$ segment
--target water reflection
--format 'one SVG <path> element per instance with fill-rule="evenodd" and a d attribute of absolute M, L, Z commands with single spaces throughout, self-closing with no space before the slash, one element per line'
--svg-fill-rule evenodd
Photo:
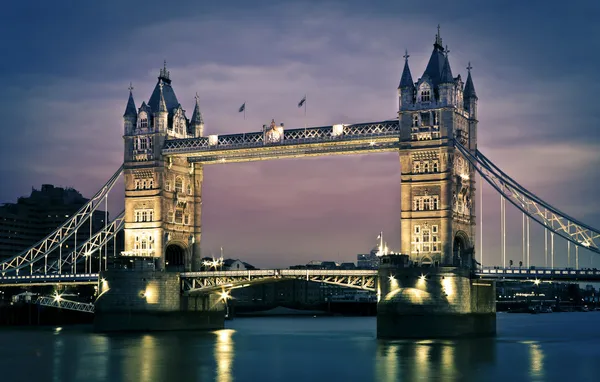
<path fill-rule="evenodd" d="M 542 348 L 540 344 L 536 342 L 529 343 L 530 365 L 530 375 L 533 377 L 540 377 L 540 378 L 544 377 L 544 354 Z"/>
<path fill-rule="evenodd" d="M 375 380 L 388 381 L 441 380 L 448 381 L 468 379 L 478 367 L 478 364 L 494 364 L 496 356 L 496 343 L 494 339 L 474 339 L 470 340 L 442 341 L 437 340 L 417 341 L 378 341 L 378 347 L 375 374 Z"/>
<path fill-rule="evenodd" d="M 233 380 L 232 371 L 232 367 L 234 356 L 234 343 L 232 337 L 236 330 L 228 329 L 223 329 L 215 332 L 217 335 L 217 340 L 215 344 L 215 359 L 217 366 L 217 373 L 216 380 L 219 382 L 230 382 Z"/>

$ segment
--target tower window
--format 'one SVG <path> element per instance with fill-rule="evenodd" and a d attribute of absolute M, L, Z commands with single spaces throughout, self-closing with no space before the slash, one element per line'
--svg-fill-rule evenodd
<path fill-rule="evenodd" d="M 192 190 L 191 183 L 188 183 L 187 186 L 187 194 L 190 195 L 192 194 Z"/>
<path fill-rule="evenodd" d="M 421 171 L 421 165 L 420 161 L 416 161 L 415 163 L 414 161 L 414 168 L 413 172 L 416 173 L 420 173 Z"/>
<path fill-rule="evenodd" d="M 175 223 L 178 224 L 182 224 L 183 222 L 183 210 L 179 209 L 178 208 L 175 212 Z"/>
<path fill-rule="evenodd" d="M 147 148 L 147 141 L 145 137 L 141 137 L 143 138 L 140 138 L 140 143 L 139 141 L 140 147 L 141 150 L 146 150 Z"/>
<path fill-rule="evenodd" d="M 147 129 L 148 127 L 148 119 L 146 118 L 142 118 L 140 121 L 140 127 L 143 129 Z"/>
<path fill-rule="evenodd" d="M 171 190 L 171 183 L 168 179 L 165 183 L 165 190 L 170 192 Z"/>
<path fill-rule="evenodd" d="M 438 172 L 439 170 L 439 161 L 437 160 L 433 160 L 432 167 L 432 171 L 434 172 Z"/>
<path fill-rule="evenodd" d="M 431 95 L 430 90 L 422 90 L 421 93 L 421 102 L 430 102 L 431 98 Z"/>
<path fill-rule="evenodd" d="M 178 177 L 175 182 L 175 191 L 178 193 L 182 193 L 183 191 L 183 182 L 182 178 Z"/>
<path fill-rule="evenodd" d="M 418 127 L 419 125 L 419 117 L 417 113 L 414 113 L 413 115 L 412 122 L 412 126 L 414 127 Z"/>
<path fill-rule="evenodd" d="M 438 113 L 439 112 L 435 111 L 432 113 L 433 119 L 433 125 L 439 125 L 439 120 Z"/>
<path fill-rule="evenodd" d="M 424 126 L 429 126 L 430 124 L 430 113 L 428 112 L 422 112 L 421 115 L 421 125 Z"/>

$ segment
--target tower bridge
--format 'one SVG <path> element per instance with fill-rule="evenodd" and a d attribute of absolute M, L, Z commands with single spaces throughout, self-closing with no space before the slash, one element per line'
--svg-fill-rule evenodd
<path fill-rule="evenodd" d="M 222 304 L 214 294 L 207 291 L 284 278 L 303 278 L 313 281 L 377 290 L 380 297 L 378 312 L 378 336 L 387 337 L 495 334 L 494 279 L 596 280 L 599 272 L 579 269 L 579 248 L 595 256 L 600 252 L 600 232 L 553 207 L 515 181 L 478 150 L 478 100 L 469 64 L 465 81 L 452 73 L 449 57 L 438 30 L 429 61 L 421 77 L 414 82 L 406 53 L 398 90 L 397 116 L 376 122 L 289 129 L 273 120 L 259 131 L 236 134 L 206 134 L 198 96 L 190 119 L 177 99 L 167 66 L 162 68 L 150 99 L 137 108 L 131 87 L 123 118 L 124 163 L 90 202 L 47 237 L 25 251 L 0 264 L 0 285 L 98 282 L 102 292 L 96 302 L 97 327 L 101 330 L 134 330 L 215 328 L 223 326 Z M 203 169 L 205 165 L 314 156 L 361 154 L 398 151 L 401 171 L 400 251 L 404 256 L 383 256 L 379 271 L 358 271 L 354 274 L 337 274 L 326 271 L 266 270 L 255 274 L 203 273 L 201 267 Z M 502 207 L 502 264 L 495 268 L 484 268 L 484 246 L 477 234 L 476 203 L 483 203 L 482 194 L 476 195 L 477 175 L 499 194 Z M 85 229 L 84 222 L 102 203 L 108 210 L 108 195 L 121 175 L 125 181 L 125 211 L 94 235 L 90 230 L 89 240 L 67 250 L 65 241 Z M 538 223 L 545 229 L 546 257 L 554 267 L 556 237 L 567 242 L 568 269 L 532 269 L 529 254 L 529 228 L 525 234 L 525 221 Z M 526 269 L 516 271 L 506 264 L 506 200 L 523 213 L 523 260 Z M 123 230 L 125 250 L 117 256 L 109 253 L 107 243 Z M 136 265 L 126 271 L 107 268 L 109 256 Z M 575 253 L 575 270 L 571 269 L 571 245 Z M 412 324 L 425 316 L 424 324 L 417 328 Z"/>

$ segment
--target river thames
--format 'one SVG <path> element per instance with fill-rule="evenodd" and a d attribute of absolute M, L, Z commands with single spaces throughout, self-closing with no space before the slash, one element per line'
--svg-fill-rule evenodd
<path fill-rule="evenodd" d="M 227 329 L 214 332 L 172 332 L 151 334 L 103 335 L 92 333 L 90 326 L 0 329 L 0 380 L 4 382 L 73 381 L 223 381 L 430 381 L 596 381 L 600 380 L 600 312 L 577 313 L 527 314 L 498 314 L 498 335 L 495 339 L 400 341 L 382 341 L 375 338 L 375 317 L 300 317 L 235 319 L 226 323 Z"/>

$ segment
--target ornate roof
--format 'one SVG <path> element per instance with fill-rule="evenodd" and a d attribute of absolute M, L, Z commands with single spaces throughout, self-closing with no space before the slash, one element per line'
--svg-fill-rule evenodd
<path fill-rule="evenodd" d="M 126 116 L 132 116 L 137 117 L 137 113 L 135 103 L 133 98 L 131 88 L 130 90 L 129 97 L 124 114 L 124 118 Z"/>

